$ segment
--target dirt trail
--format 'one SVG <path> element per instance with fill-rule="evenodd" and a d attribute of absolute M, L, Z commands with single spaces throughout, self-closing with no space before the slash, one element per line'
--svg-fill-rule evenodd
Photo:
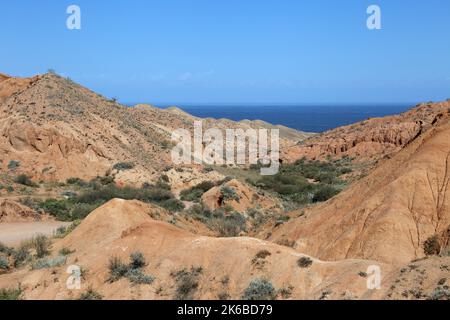
<path fill-rule="evenodd" d="M 4 245 L 13 246 L 20 244 L 22 241 L 30 239 L 34 236 L 38 234 L 43 234 L 48 236 L 52 236 L 59 226 L 68 226 L 70 224 L 65 222 L 47 221 L 43 221 L 41 222 L 31 222 L 9 223 L 0 223 L 0 242 L 6 244 Z"/>

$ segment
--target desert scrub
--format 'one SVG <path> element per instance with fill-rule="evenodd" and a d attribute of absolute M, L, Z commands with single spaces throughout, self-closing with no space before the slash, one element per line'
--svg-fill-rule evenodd
<path fill-rule="evenodd" d="M 81 294 L 79 300 L 102 300 L 103 298 L 103 296 L 90 287 L 88 290 Z"/>
<path fill-rule="evenodd" d="M 123 263 L 121 259 L 117 257 L 112 257 L 109 262 L 108 268 L 109 270 L 109 276 L 108 281 L 112 283 L 124 277 L 127 273 L 129 269 L 127 265 Z"/>
<path fill-rule="evenodd" d="M 267 250 L 261 250 L 256 254 L 252 260 L 252 265 L 256 266 L 255 267 L 260 269 L 264 267 L 266 263 L 266 258 L 272 254 Z"/>
<path fill-rule="evenodd" d="M 108 266 L 110 274 L 108 281 L 111 283 L 119 280 L 122 278 L 126 278 L 133 284 L 151 284 L 155 279 L 153 276 L 144 274 L 142 269 L 147 265 L 145 259 L 145 258 L 141 252 L 135 252 L 130 255 L 130 262 L 128 265 L 122 262 L 121 258 L 115 257 L 111 258 Z"/>
<path fill-rule="evenodd" d="M 276 291 L 274 287 L 268 280 L 259 278 L 261 279 L 255 279 L 251 281 L 249 285 L 245 290 L 242 296 L 242 300 L 274 300 L 277 295 Z"/>
<path fill-rule="evenodd" d="M 438 287 L 431 293 L 430 300 L 450 300 L 450 291 L 448 288 Z"/>
<path fill-rule="evenodd" d="M 223 200 L 224 201 L 228 201 L 230 200 L 239 202 L 240 200 L 240 198 L 236 191 L 233 187 L 226 186 L 222 186 L 220 190 L 221 196 L 221 197 Z"/>
<path fill-rule="evenodd" d="M 14 182 L 25 186 L 33 187 L 37 187 L 38 185 L 32 181 L 30 177 L 28 175 L 24 174 L 19 174 L 14 180 Z"/>
<path fill-rule="evenodd" d="M 189 300 L 193 299 L 193 297 L 199 285 L 199 278 L 203 272 L 203 269 L 200 267 L 191 267 L 191 270 L 183 269 L 176 272 L 172 272 L 171 275 L 174 279 L 176 283 L 176 289 L 174 298 L 177 300 Z"/>
<path fill-rule="evenodd" d="M 297 264 L 300 268 L 309 268 L 313 263 L 312 259 L 311 259 L 308 257 L 300 257 L 302 258 L 298 259 Z"/>
<path fill-rule="evenodd" d="M 22 294 L 22 290 L 20 286 L 20 284 L 17 288 L 13 288 L 5 289 L 7 288 L 0 289 L 0 300 L 20 300 L 20 298 Z"/>
<path fill-rule="evenodd" d="M 44 211 L 52 215 L 61 221 L 71 221 L 83 219 L 92 211 L 114 198 L 118 198 L 126 200 L 139 200 L 143 202 L 156 204 L 172 212 L 181 211 L 184 207 L 183 203 L 177 199 L 169 189 L 164 185 L 159 184 L 155 185 L 147 185 L 143 188 L 119 187 L 111 183 L 105 181 L 105 185 L 99 182 L 83 192 L 79 195 L 69 199 L 48 199 L 38 205 Z"/>
<path fill-rule="evenodd" d="M 12 255 L 13 257 L 13 263 L 15 268 L 18 268 L 24 265 L 27 261 L 31 260 L 31 255 L 28 246 L 24 244 L 22 244 L 18 249 L 14 251 Z"/>
<path fill-rule="evenodd" d="M 2 256 L 0 256 L 0 274 L 2 271 L 6 271 L 9 270 L 9 262 L 7 258 Z"/>
<path fill-rule="evenodd" d="M 20 168 L 20 161 L 12 160 L 10 161 L 9 161 L 8 165 L 8 169 L 10 170 L 14 170 L 18 168 L 19 166 Z"/>
<path fill-rule="evenodd" d="M 67 258 L 67 256 L 62 256 L 60 255 L 54 258 L 46 258 L 40 259 L 36 261 L 32 264 L 32 269 L 34 270 L 47 269 L 60 266 L 66 264 Z"/>
<path fill-rule="evenodd" d="M 203 194 L 208 191 L 216 185 L 215 183 L 209 181 L 205 181 L 191 188 L 184 190 L 180 193 L 180 199 L 184 201 L 200 202 L 199 201 Z"/>
<path fill-rule="evenodd" d="M 67 256 L 74 253 L 76 251 L 74 250 L 70 250 L 69 248 L 63 247 L 64 248 L 60 249 L 58 254 L 61 256 Z"/>
<path fill-rule="evenodd" d="M 439 239 L 437 235 L 433 235 L 426 240 L 423 245 L 424 251 L 427 256 L 436 255 L 438 255 L 439 254 L 441 249 L 440 246 Z"/>
<path fill-rule="evenodd" d="M 135 167 L 134 163 L 130 162 L 118 162 L 120 163 L 116 163 L 113 167 L 113 169 L 120 171 L 130 170 L 134 168 Z"/>
<path fill-rule="evenodd" d="M 47 236 L 41 234 L 36 236 L 32 239 L 30 244 L 33 249 L 35 250 L 36 256 L 38 258 L 42 258 L 50 254 L 50 250 L 49 250 L 51 243 L 51 242 Z"/>

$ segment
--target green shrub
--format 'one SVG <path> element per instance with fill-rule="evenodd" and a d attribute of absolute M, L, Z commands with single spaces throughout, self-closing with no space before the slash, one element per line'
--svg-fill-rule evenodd
<path fill-rule="evenodd" d="M 8 169 L 13 170 L 19 167 L 20 167 L 20 161 L 12 160 L 10 161 L 9 161 L 8 165 Z"/>
<path fill-rule="evenodd" d="M 51 244 L 51 242 L 46 235 L 37 235 L 32 239 L 31 244 L 34 249 L 35 249 L 37 258 L 42 258 L 46 256 L 50 253 L 49 248 Z"/>
<path fill-rule="evenodd" d="M 36 261 L 32 264 L 32 269 L 35 270 L 46 269 L 60 266 L 65 264 L 67 260 L 67 256 L 58 256 L 54 258 L 42 259 L 40 259 Z"/>
<path fill-rule="evenodd" d="M 31 256 L 29 250 L 26 245 L 21 245 L 13 254 L 14 267 L 17 268 L 21 267 L 27 260 L 31 259 Z"/>
<path fill-rule="evenodd" d="M 8 270 L 9 268 L 9 263 L 7 258 L 0 256 L 0 271 L 3 270 Z"/>
<path fill-rule="evenodd" d="M 178 212 L 182 211 L 185 207 L 185 206 L 180 200 L 176 199 L 169 199 L 159 203 L 160 206 L 167 210 L 171 212 Z"/>
<path fill-rule="evenodd" d="M 19 285 L 17 288 L 5 289 L 0 289 L 0 300 L 4 300 L 2 301 L 9 300 L 20 300 L 20 297 L 22 293 L 22 290 Z"/>
<path fill-rule="evenodd" d="M 80 178 L 74 177 L 72 178 L 67 179 L 66 183 L 70 185 L 77 185 L 81 187 L 85 187 L 88 186 L 88 183 Z"/>
<path fill-rule="evenodd" d="M 20 174 L 14 179 L 14 183 L 15 182 L 19 184 L 31 187 L 37 187 L 37 184 L 33 182 L 29 176 L 25 174 Z"/>
<path fill-rule="evenodd" d="M 151 284 L 154 280 L 155 279 L 153 276 L 144 274 L 141 269 L 132 269 L 128 271 L 126 275 L 126 279 L 127 277 L 131 283 L 136 284 Z"/>
<path fill-rule="evenodd" d="M 66 200 L 48 199 L 39 204 L 40 208 L 45 212 L 53 216 L 59 220 L 62 221 L 69 221 L 71 220 L 70 209 L 70 201 Z"/>
<path fill-rule="evenodd" d="M 123 263 L 121 259 L 117 257 L 112 257 L 109 262 L 109 267 L 108 265 L 110 275 L 108 281 L 110 282 L 114 282 L 122 278 L 126 275 L 129 270 L 128 266 L 127 265 Z"/>
<path fill-rule="evenodd" d="M 327 185 L 324 185 L 314 193 L 313 202 L 321 202 L 326 201 L 331 198 L 338 194 L 339 192 L 337 189 L 331 186 Z"/>
<path fill-rule="evenodd" d="M 302 257 L 297 261 L 297 265 L 302 268 L 309 268 L 313 263 L 313 261 L 308 257 Z"/>
<path fill-rule="evenodd" d="M 200 199 L 204 193 L 208 191 L 215 186 L 215 183 L 209 181 L 205 181 L 189 189 L 183 190 L 180 194 L 180 199 L 184 201 L 188 201 L 199 202 Z"/>
<path fill-rule="evenodd" d="M 239 202 L 240 200 L 240 198 L 236 192 L 237 191 L 233 188 L 228 186 L 222 186 L 220 190 L 222 199 L 225 201 L 232 200 Z"/>
<path fill-rule="evenodd" d="M 11 248 L 0 242 L 0 253 L 3 253 L 9 256 L 10 255 L 15 251 Z"/>
<path fill-rule="evenodd" d="M 90 287 L 87 291 L 81 294 L 79 300 L 102 300 L 103 298 L 103 296 L 102 295 L 91 288 Z"/>
<path fill-rule="evenodd" d="M 120 258 L 116 257 L 111 258 L 109 263 L 109 267 L 110 275 L 108 281 L 113 282 L 125 277 L 133 284 L 150 284 L 154 281 L 154 277 L 150 275 L 145 275 L 141 269 L 146 266 L 145 258 L 141 252 L 135 252 L 130 255 L 130 263 L 127 265 L 122 262 Z"/>
<path fill-rule="evenodd" d="M 134 163 L 130 162 L 118 162 L 120 163 L 116 163 L 113 167 L 113 169 L 120 171 L 129 170 L 133 169 L 135 167 Z"/>
<path fill-rule="evenodd" d="M 171 276 L 175 279 L 177 287 L 176 286 L 175 300 L 189 300 L 193 298 L 193 296 L 198 288 L 199 284 L 199 278 L 203 271 L 204 270 L 200 267 L 195 268 L 193 267 L 189 270 L 183 269 L 179 271 L 174 273 L 172 271 Z"/>
<path fill-rule="evenodd" d="M 60 249 L 59 254 L 61 256 L 67 256 L 75 252 L 74 250 L 70 250 L 69 248 L 63 247 L 64 248 Z"/>
<path fill-rule="evenodd" d="M 137 269 L 142 268 L 146 266 L 146 263 L 145 258 L 141 252 L 135 252 L 130 255 L 130 267 L 134 269 Z"/>
<path fill-rule="evenodd" d="M 450 291 L 448 288 L 438 287 L 433 291 L 433 292 L 430 297 L 430 300 L 450 300 Z"/>
<path fill-rule="evenodd" d="M 206 221 L 209 228 L 218 232 L 221 237 L 234 237 L 238 236 L 241 232 L 246 230 L 246 221 L 245 217 L 238 213 L 237 212 L 227 215 L 220 211 L 213 212 L 213 217 Z"/>
<path fill-rule="evenodd" d="M 246 288 L 242 297 L 243 300 L 274 300 L 276 297 L 276 291 L 272 284 L 268 281 L 264 279 L 255 279 L 250 282 L 248 287 Z"/>
<path fill-rule="evenodd" d="M 424 243 L 423 245 L 425 254 L 428 255 L 437 255 L 439 254 L 441 249 L 440 246 L 439 239 L 437 235 L 436 235 L 429 237 Z"/>

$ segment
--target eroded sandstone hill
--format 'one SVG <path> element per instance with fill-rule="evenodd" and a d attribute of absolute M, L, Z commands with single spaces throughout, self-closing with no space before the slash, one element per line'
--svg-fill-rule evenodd
<path fill-rule="evenodd" d="M 295 219 L 272 231 L 271 240 L 287 239 L 295 242 L 295 249 L 325 260 L 336 260 L 353 258 L 372 259 L 389 263 L 404 263 L 425 256 L 424 245 L 427 240 L 434 236 L 438 238 L 440 248 L 443 252 L 448 245 L 450 222 L 450 125 L 449 102 L 434 105 L 441 112 L 436 116 L 432 116 L 435 112 L 427 112 L 427 107 L 421 107 L 420 114 L 430 114 L 427 122 L 423 121 L 422 125 L 417 124 L 420 133 L 427 125 L 427 130 L 412 140 L 401 140 L 409 143 L 402 150 L 379 162 L 375 169 L 366 177 L 355 183 L 339 195 L 325 203 L 305 211 L 303 216 Z M 411 137 L 416 135 L 415 130 Z"/>
<path fill-rule="evenodd" d="M 150 181 L 160 174 L 161 170 L 171 164 L 170 152 L 172 131 L 177 128 L 193 128 L 193 121 L 201 120 L 173 108 L 166 110 L 143 105 L 130 108 L 105 98 L 67 79 L 51 73 L 30 78 L 14 78 L 3 75 L 0 78 L 0 151 L 2 155 L 1 170 L 8 171 L 12 162 L 17 172 L 24 171 L 39 180 L 63 181 L 74 176 L 84 179 L 88 179 L 110 173 L 115 163 L 131 162 L 136 166 L 131 170 L 119 173 L 117 180 L 127 183 Z M 233 128 L 275 128 L 268 123 L 250 121 L 236 122 L 225 120 L 206 119 L 204 127 Z M 284 127 L 280 127 L 282 143 L 288 144 L 295 140 L 303 139 L 309 135 Z"/>
<path fill-rule="evenodd" d="M 339 127 L 302 141 L 288 148 L 282 150 L 282 159 L 288 162 L 292 162 L 305 157 L 309 159 L 319 159 L 348 157 L 353 159 L 358 162 L 374 162 L 384 157 L 394 153 L 400 150 L 411 142 L 422 133 L 428 130 L 437 121 L 449 112 L 450 105 L 449 101 L 437 103 L 423 103 L 402 114 L 370 119 L 347 126 Z"/>

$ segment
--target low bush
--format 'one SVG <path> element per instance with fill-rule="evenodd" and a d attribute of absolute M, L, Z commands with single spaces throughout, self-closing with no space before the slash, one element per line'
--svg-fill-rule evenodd
<path fill-rule="evenodd" d="M 153 276 L 144 274 L 142 270 L 146 265 L 145 258 L 141 252 L 135 252 L 130 255 L 130 262 L 128 265 L 122 262 L 121 258 L 115 257 L 111 258 L 109 264 L 109 269 L 110 275 L 108 279 L 109 282 L 114 282 L 119 280 L 122 278 L 126 278 L 133 284 L 151 284 L 155 279 Z"/>
<path fill-rule="evenodd" d="M 20 174 L 14 179 L 14 183 L 15 182 L 19 184 L 31 187 L 37 187 L 37 184 L 33 182 L 29 176 L 25 174 Z"/>
<path fill-rule="evenodd" d="M 116 163 L 113 167 L 113 169 L 120 171 L 130 170 L 134 168 L 135 167 L 134 163 L 130 162 L 118 162 L 120 163 Z"/>
<path fill-rule="evenodd" d="M 255 279 L 250 282 L 248 287 L 246 288 L 242 297 L 243 300 L 274 300 L 277 294 L 275 289 L 272 284 L 268 281 L 264 279 Z"/>
<path fill-rule="evenodd" d="M 17 288 L 4 289 L 0 289 L 0 300 L 4 300 L 2 301 L 9 300 L 20 300 L 20 297 L 22 293 L 22 290 L 19 285 Z"/>
<path fill-rule="evenodd" d="M 297 264 L 300 268 L 309 268 L 313 263 L 313 261 L 308 257 L 300 257 L 302 258 L 298 259 Z"/>
<path fill-rule="evenodd" d="M 321 202 L 326 201 L 338 194 L 340 192 L 335 187 L 327 185 L 321 185 L 318 189 L 314 194 L 313 198 L 313 202 Z"/>
<path fill-rule="evenodd" d="M 102 300 L 103 298 L 103 296 L 102 295 L 91 288 L 90 287 L 87 291 L 81 294 L 79 300 Z"/>
<path fill-rule="evenodd" d="M 141 269 L 130 269 L 125 276 L 131 283 L 136 284 L 151 284 L 154 280 L 155 279 L 153 276 L 144 274 Z"/>
<path fill-rule="evenodd" d="M 23 265 L 29 260 L 31 259 L 31 255 L 27 246 L 25 245 L 21 245 L 13 254 L 14 267 L 17 268 L 21 267 Z"/>
<path fill-rule="evenodd" d="M 109 277 L 108 281 L 110 282 L 114 282 L 122 278 L 126 275 L 129 270 L 128 266 L 124 263 L 123 263 L 121 259 L 117 257 L 112 257 L 109 262 L 109 266 L 108 267 L 110 276 Z"/>
<path fill-rule="evenodd" d="M 425 254 L 429 256 L 432 255 L 437 255 L 439 254 L 441 249 L 438 236 L 436 235 L 430 237 L 424 242 L 423 246 Z"/>
<path fill-rule="evenodd" d="M 8 169 L 13 170 L 21 166 L 19 165 L 21 164 L 20 161 L 12 160 L 10 161 L 9 161 L 8 165 Z"/>
<path fill-rule="evenodd" d="M 9 268 L 9 262 L 7 258 L 5 257 L 0 256 L 0 271 L 8 270 Z"/>
<path fill-rule="evenodd" d="M 239 202 L 240 201 L 240 197 L 238 195 L 236 191 L 233 187 L 226 186 L 222 186 L 220 190 L 222 199 L 225 201 L 229 201 L 230 200 Z"/>
<path fill-rule="evenodd" d="M 54 258 L 40 259 L 36 261 L 32 264 L 32 269 L 35 270 L 46 269 L 60 266 L 66 264 L 67 258 L 66 256 L 61 256 L 61 255 Z"/>
<path fill-rule="evenodd" d="M 189 270 L 183 269 L 174 273 L 172 271 L 171 276 L 175 279 L 176 283 L 176 287 L 175 300 L 192 300 L 193 296 L 198 288 L 199 284 L 199 278 L 203 271 L 202 267 L 193 267 Z"/>
<path fill-rule="evenodd" d="M 50 249 L 51 242 L 47 236 L 43 235 L 36 235 L 31 241 L 31 247 L 35 250 L 37 259 L 38 258 L 42 258 L 48 255 L 50 252 L 49 247 Z"/>
<path fill-rule="evenodd" d="M 203 194 L 208 191 L 215 186 L 215 183 L 209 181 L 205 181 L 189 189 L 183 190 L 180 194 L 180 199 L 184 201 L 188 201 L 199 202 Z"/>

